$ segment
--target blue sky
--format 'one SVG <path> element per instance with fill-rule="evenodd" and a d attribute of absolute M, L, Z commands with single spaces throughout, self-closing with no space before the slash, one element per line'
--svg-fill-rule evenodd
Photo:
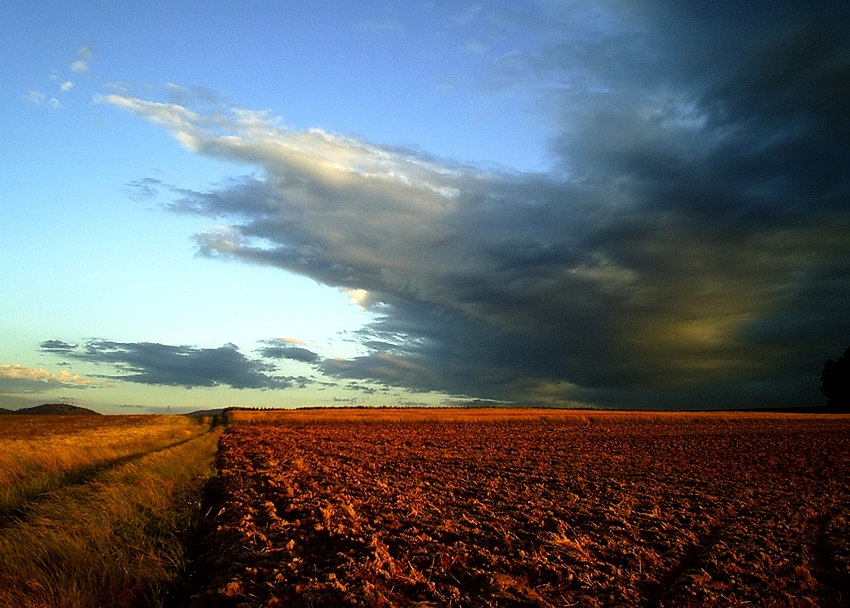
<path fill-rule="evenodd" d="M 850 69 L 846 2 L 756 4 L 598 1 L 579 2 L 407 3 L 271 2 L 147 3 L 6 3 L 0 26 L 4 171 L 0 233 L 0 408 L 66 400 L 106 412 L 141 412 L 227 406 L 490 403 L 616 407 L 738 407 L 819 403 L 817 380 L 823 362 L 850 344 L 849 119 Z"/>

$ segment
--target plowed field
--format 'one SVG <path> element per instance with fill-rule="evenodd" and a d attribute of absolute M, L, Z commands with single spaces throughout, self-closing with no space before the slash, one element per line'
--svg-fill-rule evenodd
<path fill-rule="evenodd" d="M 850 606 L 850 417 L 771 415 L 723 415 L 609 416 L 603 415 L 475 421 L 278 422 L 231 427 L 221 440 L 218 477 L 210 489 L 193 578 L 193 606 L 760 606 Z"/>

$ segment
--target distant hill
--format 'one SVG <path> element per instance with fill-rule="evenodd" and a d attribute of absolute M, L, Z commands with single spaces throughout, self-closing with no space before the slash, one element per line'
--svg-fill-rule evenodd
<path fill-rule="evenodd" d="M 225 408 L 218 408 L 214 409 L 198 410 L 183 415 L 193 417 L 216 416 L 221 415 L 224 411 Z"/>
<path fill-rule="evenodd" d="M 86 408 L 67 404 L 56 403 L 54 404 L 44 404 L 37 406 L 19 409 L 20 410 L 9 410 L 4 408 L 0 408 L 0 414 L 15 414 L 36 415 L 40 414 L 61 415 L 102 415 L 97 412 Z"/>

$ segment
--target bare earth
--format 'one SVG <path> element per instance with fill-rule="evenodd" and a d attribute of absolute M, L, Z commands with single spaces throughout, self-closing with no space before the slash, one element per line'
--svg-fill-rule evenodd
<path fill-rule="evenodd" d="M 383 414 L 359 419 L 328 416 L 270 417 L 230 428 L 221 441 L 218 478 L 210 489 L 191 582 L 195 589 L 192 607 L 275 606 L 848 606 L 850 601 L 850 417 L 825 415 L 536 413 L 524 415 L 448 414 L 419 417 Z"/>

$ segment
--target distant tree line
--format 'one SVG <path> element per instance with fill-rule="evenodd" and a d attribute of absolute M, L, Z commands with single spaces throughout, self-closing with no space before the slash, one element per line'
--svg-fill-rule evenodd
<path fill-rule="evenodd" d="M 821 392 L 827 400 L 827 407 L 832 410 L 839 411 L 850 411 L 850 346 L 845 349 L 843 354 L 835 359 L 830 359 L 825 362 L 820 381 L 820 388 Z"/>

